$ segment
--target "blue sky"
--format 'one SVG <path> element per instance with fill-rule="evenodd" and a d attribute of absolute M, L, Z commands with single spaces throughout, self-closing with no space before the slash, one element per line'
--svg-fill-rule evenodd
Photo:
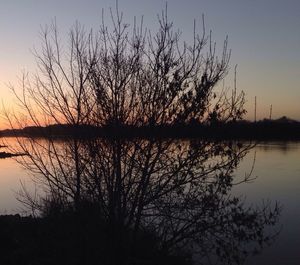
<path fill-rule="evenodd" d="M 214 38 L 220 47 L 227 34 L 229 38 L 229 46 L 232 50 L 231 69 L 238 63 L 238 71 L 237 76 L 238 88 L 245 91 L 247 98 L 248 119 L 253 119 L 254 96 L 258 98 L 258 118 L 268 117 L 270 103 L 273 105 L 273 117 L 275 118 L 285 115 L 300 121 L 300 1 L 289 0 L 171 0 L 168 3 L 168 12 L 170 19 L 174 21 L 174 26 L 181 30 L 185 39 L 191 38 L 194 18 L 200 23 L 202 14 L 205 15 L 206 28 L 212 30 Z M 34 71 L 34 58 L 30 50 L 34 47 L 39 47 L 39 35 L 40 27 L 51 22 L 55 18 L 62 34 L 66 33 L 76 20 L 89 27 L 97 28 L 100 23 L 102 7 L 108 12 L 108 7 L 115 7 L 115 0 L 50 0 L 16 0 L 6 1 L 0 0 L 0 100 L 13 106 L 12 99 L 6 84 L 10 82 L 15 83 L 22 70 L 29 71 Z M 165 6 L 166 1 L 158 0 L 119 0 L 119 9 L 124 12 L 125 18 L 129 23 L 133 21 L 133 16 L 139 17 L 143 14 L 146 27 L 155 29 L 157 15 Z M 226 86 L 232 85 L 233 70 L 226 79 Z"/>

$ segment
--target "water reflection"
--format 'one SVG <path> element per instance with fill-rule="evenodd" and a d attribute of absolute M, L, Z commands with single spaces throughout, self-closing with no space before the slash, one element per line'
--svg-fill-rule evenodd
<path fill-rule="evenodd" d="M 271 151 L 275 151 L 273 150 L 279 151 L 283 154 L 286 154 L 290 152 L 290 151 L 294 151 L 298 149 L 300 143 L 295 141 L 293 142 L 284 141 L 280 142 L 276 141 L 278 142 L 262 142 L 258 143 L 256 149 L 261 149 L 266 152 Z"/>
<path fill-rule="evenodd" d="M 126 140 L 120 139 L 92 139 L 87 140 L 71 139 L 60 141 L 29 139 L 19 139 L 18 151 L 28 155 L 16 158 L 22 165 L 35 174 L 35 179 L 43 190 L 40 196 L 34 198 L 25 190 L 20 197 L 29 208 L 47 219 L 72 213 L 72 218 L 79 218 L 78 226 L 72 228 L 81 240 L 75 249 L 65 251 L 64 256 L 69 252 L 79 260 L 88 260 L 92 265 L 95 260 L 102 260 L 104 264 L 162 264 L 189 264 L 193 262 L 197 264 L 242 264 L 246 257 L 256 253 L 272 241 L 277 232 L 266 228 L 275 225 L 279 216 L 279 208 L 264 204 L 253 207 L 246 206 L 243 198 L 230 194 L 233 186 L 250 180 L 251 176 L 247 175 L 241 180 L 234 179 L 233 173 L 252 145 L 229 142 L 213 142 L 194 140 L 173 140 L 139 139 Z M 83 248 L 96 250 L 92 254 L 88 251 L 83 253 Z M 88 221 L 89 229 L 83 224 L 92 218 L 95 222 Z M 60 223 L 65 220 L 60 216 Z"/>

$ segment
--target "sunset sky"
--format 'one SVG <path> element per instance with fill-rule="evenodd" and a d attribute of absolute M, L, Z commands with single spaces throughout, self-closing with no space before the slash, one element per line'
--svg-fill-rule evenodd
<path fill-rule="evenodd" d="M 168 0 L 168 17 L 174 21 L 174 26 L 182 31 L 182 36 L 187 40 L 191 39 L 194 19 L 201 23 L 201 15 L 205 15 L 206 28 L 213 30 L 213 36 L 220 48 L 227 34 L 229 38 L 229 46 L 232 50 L 231 65 L 231 70 L 226 80 L 226 86 L 232 86 L 232 81 L 234 65 L 238 63 L 237 81 L 238 89 L 245 91 L 247 100 L 246 107 L 248 111 L 246 119 L 253 119 L 254 96 L 257 96 L 257 106 L 258 118 L 268 117 L 270 105 L 273 104 L 273 119 L 284 115 L 300 121 L 300 0 Z M 108 13 L 108 7 L 115 7 L 115 0 L 14 0 L 8 1 L 0 0 L 0 102 L 10 108 L 14 108 L 14 100 L 8 88 L 8 83 L 15 84 L 22 71 L 35 72 L 35 60 L 31 50 L 40 46 L 39 34 L 41 26 L 48 24 L 55 18 L 61 34 L 65 34 L 73 24 L 77 20 L 88 28 L 92 27 L 97 29 L 101 21 L 101 11 L 103 7 Z M 165 6 L 166 1 L 160 0 L 119 0 L 119 9 L 124 12 L 125 20 L 132 24 L 134 16 L 138 17 L 144 16 L 145 24 L 148 28 L 156 30 L 157 16 Z M 6 127 L 4 121 L 0 119 L 0 128 Z"/>

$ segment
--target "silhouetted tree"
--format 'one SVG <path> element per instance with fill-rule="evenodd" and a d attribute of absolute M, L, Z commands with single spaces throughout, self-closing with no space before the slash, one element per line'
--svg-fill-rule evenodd
<path fill-rule="evenodd" d="M 105 25 L 104 18 L 98 32 L 88 31 L 77 22 L 68 35 L 68 41 L 67 49 L 61 44 L 57 26 L 55 22 L 49 27 L 45 27 L 41 34 L 42 42 L 41 48 L 35 51 L 38 70 L 35 76 L 23 75 L 21 82 L 21 94 L 12 86 L 20 105 L 20 112 L 13 115 L 7 115 L 12 127 L 24 127 L 29 124 L 39 127 L 50 124 L 65 124 L 74 128 L 85 125 L 104 126 L 119 128 L 125 125 L 138 126 L 148 126 L 152 127 L 156 125 L 200 123 L 234 120 L 241 118 L 244 113 L 243 105 L 244 101 L 243 93 L 237 95 L 236 88 L 228 100 L 225 91 L 218 93 L 213 91 L 219 81 L 223 79 L 227 73 L 230 54 L 227 49 L 227 38 L 224 42 L 223 50 L 219 58 L 216 53 L 216 45 L 212 40 L 211 32 L 207 35 L 204 28 L 201 34 L 197 34 L 195 25 L 192 44 L 180 41 L 180 32 L 173 30 L 173 23 L 168 20 L 166 9 L 158 18 L 158 29 L 156 33 L 152 33 L 143 27 L 143 21 L 138 25 L 135 20 L 132 27 L 123 22 L 123 15 L 116 7 L 116 12 L 110 11 L 111 28 Z M 79 143 L 75 139 L 72 146 L 75 166 L 73 176 L 76 180 L 76 203 L 81 199 L 81 171 L 78 156 Z M 26 145 L 20 143 L 24 152 L 29 154 L 34 165 L 39 154 L 35 152 L 33 143 L 28 151 Z M 44 152 L 56 152 L 53 146 Z"/>
<path fill-rule="evenodd" d="M 229 193 L 234 181 L 232 174 L 249 147 L 234 143 L 199 141 L 182 141 L 151 139 L 139 139 L 125 140 L 117 137 L 109 139 L 69 137 L 59 141 L 52 133 L 45 140 L 32 137 L 18 139 L 18 149 L 28 155 L 17 158 L 22 165 L 33 172 L 43 190 L 41 197 L 36 200 L 24 189 L 20 199 L 32 209 L 47 217 L 60 216 L 74 211 L 79 225 L 74 228 L 79 244 L 74 255 L 81 255 L 81 244 L 91 245 L 80 225 L 81 219 L 95 218 L 95 234 L 100 229 L 104 237 L 101 245 L 105 250 L 103 264 L 145 264 L 149 262 L 158 263 L 154 258 L 157 254 L 175 256 L 178 249 L 190 254 L 193 247 L 203 259 L 207 253 L 215 252 L 221 261 L 239 264 L 248 253 L 248 248 L 243 248 L 245 243 L 262 245 L 269 240 L 265 237 L 264 226 L 275 224 L 279 208 L 271 209 L 269 205 L 260 209 L 245 209 L 240 198 L 231 197 Z M 198 123 L 224 122 L 240 119 L 244 113 L 243 105 L 244 101 L 243 93 L 237 94 L 236 87 L 229 98 L 225 91 L 218 93 L 214 89 L 227 73 L 230 54 L 227 49 L 227 38 L 219 58 L 216 53 L 216 47 L 212 40 L 211 33 L 198 35 L 195 26 L 192 44 L 180 41 L 180 33 L 173 30 L 173 25 L 168 19 L 166 10 L 158 19 L 158 31 L 154 34 L 135 22 L 131 31 L 128 24 L 123 23 L 123 15 L 116 9 L 115 13 L 111 12 L 111 30 L 103 22 L 98 33 L 88 32 L 77 23 L 70 32 L 67 52 L 60 43 L 56 23 L 42 32 L 43 40 L 41 50 L 36 52 L 39 73 L 33 77 L 23 75 L 21 96 L 14 88 L 24 115 L 16 114 L 9 117 L 12 127 L 33 124 L 38 127 L 50 124 L 65 124 L 75 129 L 82 126 L 106 126 L 119 130 L 125 125 L 133 127 Z M 86 253 L 84 259 L 89 259 Z"/>
<path fill-rule="evenodd" d="M 38 126 L 51 123 L 75 125 L 91 124 L 99 126 L 108 125 L 118 126 L 123 125 L 131 125 L 138 126 L 196 122 L 223 121 L 240 119 L 245 112 L 243 107 L 244 99 L 244 93 L 237 94 L 236 90 L 228 97 L 225 91 L 214 91 L 219 81 L 224 79 L 227 73 L 230 54 L 227 47 L 227 38 L 225 39 L 221 55 L 217 56 L 216 45 L 212 40 L 212 33 L 207 34 L 203 26 L 203 33 L 197 34 L 195 24 L 193 34 L 192 43 L 182 42 L 180 32 L 173 29 L 173 23 L 169 21 L 166 9 L 158 18 L 158 32 L 153 33 L 143 26 L 143 21 L 138 24 L 135 20 L 132 26 L 123 22 L 123 15 L 117 8 L 115 12 L 110 11 L 111 27 L 107 26 L 103 18 L 101 28 L 95 34 L 92 30 L 88 31 L 77 22 L 68 35 L 68 45 L 64 47 L 61 43 L 56 22 L 41 32 L 42 44 L 40 49 L 35 51 L 37 61 L 38 71 L 35 76 L 24 75 L 21 83 L 22 91 L 21 95 L 12 87 L 16 94 L 27 118 L 27 122 Z M 23 121 L 18 117 L 19 125 L 24 126 Z"/>

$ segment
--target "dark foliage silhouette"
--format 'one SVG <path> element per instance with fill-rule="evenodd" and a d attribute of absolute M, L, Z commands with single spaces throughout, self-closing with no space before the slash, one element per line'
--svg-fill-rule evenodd
<path fill-rule="evenodd" d="M 17 151 L 27 155 L 16 159 L 32 173 L 40 189 L 33 197 L 24 187 L 18 198 L 26 205 L 35 217 L 24 219 L 18 223 L 19 231 L 25 228 L 25 233 L 7 235 L 11 230 L 1 231 L 14 250 L 13 254 L 7 250 L 7 260 L 12 260 L 11 264 L 52 264 L 175 264 L 206 263 L 213 260 L 222 264 L 241 264 L 247 256 L 259 250 L 272 240 L 272 232 L 268 237 L 264 227 L 276 225 L 279 209 L 268 204 L 256 208 L 246 207 L 242 199 L 229 195 L 232 185 L 249 181 L 249 175 L 235 183 L 233 172 L 251 146 L 231 142 L 190 140 L 159 139 L 154 137 L 125 139 L 121 137 L 124 128 L 154 128 L 158 126 L 192 126 L 196 124 L 209 124 L 214 125 L 239 120 L 245 112 L 243 108 L 244 94 L 237 94 L 236 87 L 230 95 L 222 91 L 215 91 L 216 86 L 227 74 L 230 54 L 226 38 L 219 58 L 210 32 L 197 35 L 195 26 L 192 44 L 181 41 L 179 32 L 173 30 L 173 25 L 168 19 L 166 10 L 158 19 L 158 30 L 153 34 L 135 21 L 131 28 L 123 22 L 123 15 L 117 10 L 111 14 L 112 29 L 106 26 L 104 20 L 97 34 L 87 31 L 77 23 L 70 32 L 68 49 L 64 50 L 59 41 L 58 29 L 55 23 L 42 32 L 42 48 L 36 52 L 39 72 L 36 76 L 23 75 L 20 94 L 13 86 L 21 107 L 21 113 L 6 114 L 13 128 L 30 125 L 29 130 L 35 131 L 46 125 L 61 126 L 75 129 L 107 128 L 114 134 L 107 138 L 87 137 L 66 137 L 62 140 L 47 132 L 44 139 L 29 134 L 27 138 L 18 137 Z M 48 130 L 41 130 L 40 137 Z"/>

